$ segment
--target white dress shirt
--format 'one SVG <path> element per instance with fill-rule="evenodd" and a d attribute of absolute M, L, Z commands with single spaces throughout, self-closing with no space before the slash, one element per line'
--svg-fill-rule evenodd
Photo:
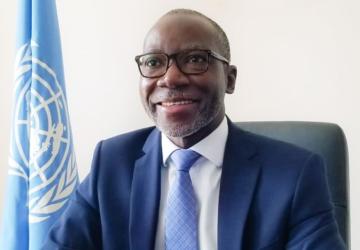
<path fill-rule="evenodd" d="M 194 163 L 189 172 L 198 204 L 199 224 L 199 246 L 201 250 L 217 250 L 217 244 L 218 207 L 220 183 L 225 146 L 228 134 L 228 129 L 227 120 L 224 118 L 220 125 L 208 136 L 190 148 L 203 156 Z M 174 144 L 162 133 L 162 144 L 163 166 L 161 170 L 161 193 L 158 224 L 157 229 L 155 247 L 156 250 L 164 250 L 164 227 L 165 211 L 168 192 L 173 182 L 176 171 L 173 161 L 169 157 L 173 151 L 180 148 Z"/>

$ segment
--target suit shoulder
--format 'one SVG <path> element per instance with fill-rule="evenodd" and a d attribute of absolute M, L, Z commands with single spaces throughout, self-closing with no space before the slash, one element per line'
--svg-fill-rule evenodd
<path fill-rule="evenodd" d="M 252 153 L 247 155 L 262 168 L 262 181 L 272 186 L 276 184 L 281 179 L 281 186 L 285 185 L 286 186 L 295 188 L 297 181 L 302 175 L 304 172 L 313 171 L 318 173 L 322 173 L 325 171 L 324 162 L 321 156 L 313 152 L 293 144 L 250 132 L 239 129 L 238 132 L 240 136 L 238 138 L 244 142 L 238 144 L 240 148 L 242 146 L 249 148 L 246 150 Z"/>
<path fill-rule="evenodd" d="M 139 152 L 137 151 L 143 148 L 145 142 L 150 134 L 155 128 L 156 127 L 149 127 L 137 130 L 118 135 L 105 139 L 98 143 L 101 144 L 101 151 L 110 153 L 111 152 L 117 152 L 115 153 L 120 154 L 124 153 L 128 154 L 132 152 Z"/>
<path fill-rule="evenodd" d="M 237 128 L 242 134 L 242 138 L 250 144 L 254 144 L 257 150 L 264 158 L 268 159 L 272 158 L 273 159 L 281 159 L 285 161 L 287 160 L 294 161 L 305 160 L 317 154 L 304 148 L 294 144 L 276 139 L 272 138 L 262 135 L 257 134 Z"/>
<path fill-rule="evenodd" d="M 262 145 L 268 147 L 274 148 L 280 150 L 293 151 L 299 153 L 310 154 L 314 154 L 311 151 L 295 144 L 284 141 L 266 136 L 261 135 L 246 131 L 245 133 L 247 133 L 249 137 L 252 137 L 255 142 L 259 145 Z"/>

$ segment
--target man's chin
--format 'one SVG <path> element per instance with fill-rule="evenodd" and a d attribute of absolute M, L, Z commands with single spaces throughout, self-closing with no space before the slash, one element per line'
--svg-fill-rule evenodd
<path fill-rule="evenodd" d="M 166 135 L 167 137 L 178 138 L 183 138 L 191 135 L 197 132 L 197 131 L 190 130 L 184 129 L 180 128 L 182 129 L 165 128 L 160 128 L 160 131 Z"/>
<path fill-rule="evenodd" d="M 184 138 L 192 135 L 196 133 L 208 124 L 208 121 L 203 120 L 201 120 L 196 121 L 191 124 L 186 123 L 169 125 L 159 124 L 157 124 L 157 128 L 168 137 L 179 138 Z"/>

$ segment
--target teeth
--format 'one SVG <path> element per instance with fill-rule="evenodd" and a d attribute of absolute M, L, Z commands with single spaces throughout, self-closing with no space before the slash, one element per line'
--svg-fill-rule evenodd
<path fill-rule="evenodd" d="M 167 102 L 162 102 L 162 106 L 166 106 L 167 107 L 175 105 L 181 105 L 190 104 L 194 102 L 190 100 L 185 100 L 187 101 L 183 101 Z"/>

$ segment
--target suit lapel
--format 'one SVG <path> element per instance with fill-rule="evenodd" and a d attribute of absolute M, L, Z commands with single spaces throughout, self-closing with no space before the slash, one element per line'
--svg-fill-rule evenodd
<path fill-rule="evenodd" d="M 225 152 L 220 188 L 218 219 L 218 250 L 238 250 L 242 248 L 244 242 L 243 238 L 245 225 L 249 208 L 251 204 L 259 173 L 260 168 L 258 163 L 251 159 L 256 153 L 256 149 L 255 145 L 247 140 L 245 133 L 229 121 L 229 134 Z"/>
<path fill-rule="evenodd" d="M 160 171 L 162 163 L 160 132 L 155 129 L 149 136 L 143 147 L 143 154 L 135 163 L 130 203 L 130 249 L 153 249 L 154 247 L 158 216 L 160 193 Z"/>

